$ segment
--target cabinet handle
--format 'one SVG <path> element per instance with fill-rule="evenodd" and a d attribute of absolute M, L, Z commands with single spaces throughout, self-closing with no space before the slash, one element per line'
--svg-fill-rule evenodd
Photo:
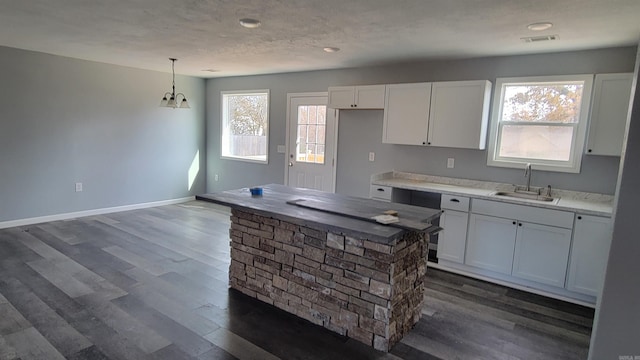
<path fill-rule="evenodd" d="M 431 145 L 431 143 L 429 142 L 426 144 Z"/>
<path fill-rule="evenodd" d="M 382 188 L 377 188 L 377 191 L 382 192 L 384 192 L 386 190 Z"/>
<path fill-rule="evenodd" d="M 423 145 L 426 145 L 426 142 L 422 142 Z"/>
<path fill-rule="evenodd" d="M 513 221 L 512 224 L 515 225 L 516 223 L 516 221 Z"/>
<path fill-rule="evenodd" d="M 591 153 L 592 151 L 592 149 L 588 149 L 588 152 Z"/>
<path fill-rule="evenodd" d="M 582 216 L 578 216 L 577 219 L 580 220 L 582 219 Z"/>
<path fill-rule="evenodd" d="M 357 104 L 354 104 L 353 107 L 357 107 Z"/>
<path fill-rule="evenodd" d="M 460 201 L 461 200 L 455 199 L 450 199 L 451 202 L 459 203 Z"/>
<path fill-rule="evenodd" d="M 519 223 L 518 226 L 522 226 L 522 223 Z"/>

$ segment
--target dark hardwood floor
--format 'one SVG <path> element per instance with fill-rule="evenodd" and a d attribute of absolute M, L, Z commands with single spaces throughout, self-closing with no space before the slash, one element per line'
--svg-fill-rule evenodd
<path fill-rule="evenodd" d="M 378 352 L 227 288 L 227 270 L 229 262 L 228 209 L 211 204 L 195 202 L 0 230 L 0 359 L 348 359 L 586 359 L 594 310 L 431 269 L 428 270 L 423 317 L 411 333 L 388 354 Z"/>

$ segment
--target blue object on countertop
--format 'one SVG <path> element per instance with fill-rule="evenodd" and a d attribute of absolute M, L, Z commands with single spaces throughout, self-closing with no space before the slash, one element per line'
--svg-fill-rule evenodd
<path fill-rule="evenodd" d="M 263 188 L 259 187 L 254 187 L 249 189 L 251 193 L 252 196 L 262 196 L 263 194 Z"/>

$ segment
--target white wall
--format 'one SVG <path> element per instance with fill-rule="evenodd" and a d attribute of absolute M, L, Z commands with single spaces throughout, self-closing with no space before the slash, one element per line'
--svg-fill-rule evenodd
<path fill-rule="evenodd" d="M 189 96 L 191 110 L 158 108 L 163 93 L 171 88 L 171 74 L 110 65 L 9 48 L 0 47 L 0 164 L 0 222 L 72 212 L 180 198 L 204 192 L 205 175 L 204 79 L 177 76 L 177 88 Z M 196 154 L 200 156 L 194 164 L 201 170 L 189 189 L 188 173 Z M 75 182 L 83 182 L 84 192 L 75 192 Z"/>
<path fill-rule="evenodd" d="M 640 50 L 636 58 L 634 87 L 635 93 L 629 119 L 625 150 L 621 161 L 620 176 L 616 193 L 616 204 L 614 208 L 614 228 L 603 292 L 598 306 L 591 343 L 589 360 L 613 359 L 640 358 L 640 238 L 637 225 L 640 214 L 640 170 L 637 165 L 640 154 Z"/>

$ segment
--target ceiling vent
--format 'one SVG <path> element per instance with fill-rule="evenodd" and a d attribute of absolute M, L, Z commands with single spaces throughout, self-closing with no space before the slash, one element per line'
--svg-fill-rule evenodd
<path fill-rule="evenodd" d="M 544 41 L 557 40 L 558 39 L 558 35 L 547 35 L 545 36 L 541 36 L 527 37 L 521 38 L 521 40 L 527 43 L 538 42 Z"/>

